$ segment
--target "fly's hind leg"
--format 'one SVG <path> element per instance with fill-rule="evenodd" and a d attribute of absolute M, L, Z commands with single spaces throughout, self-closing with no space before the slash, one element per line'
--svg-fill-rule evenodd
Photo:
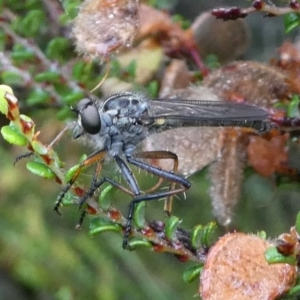
<path fill-rule="evenodd" d="M 168 151 L 143 151 L 145 152 L 138 153 L 136 156 L 140 158 L 151 159 L 169 159 L 173 160 L 173 167 L 172 172 L 176 174 L 178 170 L 178 167 L 179 163 L 177 155 L 175 153 Z M 174 194 L 173 194 L 168 197 L 167 198 L 164 205 L 164 210 L 169 217 L 171 214 L 172 209 L 172 205 Z M 161 185 L 165 178 L 160 176 L 158 181 L 152 188 L 145 191 L 145 194 L 151 193 L 158 189 Z M 170 182 L 169 189 L 169 191 L 175 190 L 176 184 L 176 182 Z"/>

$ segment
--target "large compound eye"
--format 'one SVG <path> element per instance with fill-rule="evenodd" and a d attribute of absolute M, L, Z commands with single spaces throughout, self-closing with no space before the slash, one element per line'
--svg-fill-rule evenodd
<path fill-rule="evenodd" d="M 97 108 L 93 102 L 89 99 L 85 98 L 86 99 L 83 99 L 77 104 L 76 109 L 81 119 L 81 124 L 83 128 L 87 133 L 92 134 L 98 134 L 101 128 L 101 122 L 99 113 Z"/>

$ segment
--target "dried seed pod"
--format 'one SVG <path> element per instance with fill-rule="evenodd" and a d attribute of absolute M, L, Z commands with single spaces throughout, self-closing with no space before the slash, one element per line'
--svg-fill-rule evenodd
<path fill-rule="evenodd" d="M 222 99 L 232 100 L 233 97 L 239 96 L 244 100 L 253 104 L 265 107 L 270 107 L 280 99 L 283 99 L 291 93 L 291 88 L 289 84 L 287 75 L 282 70 L 258 62 L 246 61 L 244 62 L 238 61 L 229 64 L 210 73 L 203 81 L 203 86 L 205 86 L 213 89 L 218 96 Z"/>
<path fill-rule="evenodd" d="M 195 40 L 197 43 L 201 57 L 205 57 L 210 54 L 216 55 L 221 63 L 225 63 L 240 58 L 245 52 L 249 43 L 250 34 L 247 25 L 244 20 L 241 19 L 224 21 L 217 19 L 209 12 L 205 12 L 196 18 L 191 27 Z"/>
<path fill-rule="evenodd" d="M 130 47 L 132 44 L 139 24 L 138 7 L 138 0 L 86 0 L 80 8 L 78 16 L 74 19 L 73 33 L 77 50 L 85 56 L 102 60 L 106 59 L 117 51 L 125 47 Z"/>
<path fill-rule="evenodd" d="M 267 300 L 275 299 L 291 288 L 296 280 L 296 267 L 286 264 L 281 263 L 275 264 L 268 264 L 263 253 L 271 246 L 271 243 L 253 235 L 249 235 L 242 233 L 234 233 L 223 236 L 210 250 L 200 280 L 200 294 L 203 300 L 217 300 L 221 299 L 242 300 L 254 299 Z"/>

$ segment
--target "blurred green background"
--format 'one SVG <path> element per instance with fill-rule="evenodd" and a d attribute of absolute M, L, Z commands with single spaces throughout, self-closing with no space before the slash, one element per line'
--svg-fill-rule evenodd
<path fill-rule="evenodd" d="M 22 149 L 10 146 L 0 137 L 0 155 L 1 159 L 0 188 L 0 299 L 56 299 L 60 300 L 77 299 L 101 299 L 105 300 L 124 299 L 193 299 L 198 291 L 199 281 L 188 284 L 183 282 L 182 277 L 183 271 L 192 263 L 183 263 L 171 255 L 140 249 L 134 252 L 124 251 L 121 246 L 122 240 L 120 236 L 111 232 L 91 237 L 88 233 L 88 219 L 81 230 L 74 230 L 79 217 L 78 207 L 63 207 L 63 218 L 54 213 L 53 206 L 61 187 L 52 182 L 33 175 L 26 170 L 24 161 L 20 161 L 17 166 L 12 166 L 16 156 L 23 153 Z M 283 180 L 279 186 L 275 186 L 273 179 L 264 179 L 247 168 L 245 175 L 242 198 L 236 211 L 234 227 L 241 231 L 250 232 L 265 230 L 269 238 L 287 231 L 293 224 L 299 208 L 300 184 Z M 189 228 L 199 223 L 204 224 L 213 219 L 208 194 L 209 181 L 205 169 L 189 178 L 193 186 L 186 194 L 186 200 L 182 197 L 174 202 L 173 213 L 182 220 L 182 227 Z M 64 126 L 63 122 L 56 120 L 54 109 L 36 109 L 28 113 L 37 124 L 37 128 L 42 132 L 41 139 L 48 143 Z M 69 167 L 76 163 L 81 155 L 90 151 L 71 140 L 70 136 L 66 136 L 59 144 L 56 149 Z M 232 5 L 242 1 L 209 1 L 211 7 L 207 7 L 207 1 L 184 1 L 173 4 L 173 9 L 187 17 L 196 17 L 188 14 L 190 10 L 199 12 L 217 5 Z M 150 220 L 164 220 L 161 202 L 148 203 L 147 216 Z M 279 34 L 270 42 L 263 42 L 269 47 L 262 52 L 264 57 L 274 55 L 276 48 L 285 38 Z M 116 206 L 126 209 L 129 199 L 117 191 L 114 195 Z M 260 38 L 265 40 L 264 36 L 255 38 L 257 42 L 248 58 L 263 59 L 256 55 L 261 43 Z M 140 183 L 151 180 L 149 175 L 135 173 Z M 277 31 L 283 33 L 281 19 L 272 20 L 274 25 Z M 104 166 L 108 173 L 114 173 L 114 166 Z M 8 123 L 1 115 L 1 126 Z M 10 0 L 6 3 L 10 5 L 19 2 Z M 260 15 L 261 25 L 263 21 Z"/>

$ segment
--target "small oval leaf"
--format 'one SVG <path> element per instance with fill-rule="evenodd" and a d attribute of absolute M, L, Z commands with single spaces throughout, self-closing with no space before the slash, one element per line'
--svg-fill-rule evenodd
<path fill-rule="evenodd" d="M 278 263 L 286 263 L 292 265 L 296 265 L 297 261 L 295 256 L 291 255 L 292 256 L 285 256 L 277 251 L 276 247 L 269 247 L 265 252 L 265 257 L 269 264 Z"/>
<path fill-rule="evenodd" d="M 300 117 L 299 112 L 299 106 L 300 100 L 298 96 L 299 95 L 294 95 L 292 98 L 290 103 L 288 107 L 288 113 L 287 111 L 288 117 L 293 118 L 298 118 Z"/>
<path fill-rule="evenodd" d="M 60 82 L 61 76 L 58 72 L 52 71 L 46 71 L 48 72 L 43 72 L 36 75 L 34 78 L 37 82 L 48 82 L 55 83 Z"/>
<path fill-rule="evenodd" d="M 192 246 L 196 249 L 200 248 L 202 245 L 202 244 L 203 226 L 199 224 L 193 228 L 191 236 L 191 240 Z"/>
<path fill-rule="evenodd" d="M 5 94 L 8 93 L 13 94 L 13 92 L 10 86 L 4 85 L 0 85 L 0 112 L 5 115 L 7 115 L 8 111 L 8 105 L 7 101 L 5 97 Z"/>
<path fill-rule="evenodd" d="M 78 164 L 72 167 L 66 172 L 65 179 L 66 182 L 70 182 L 77 171 L 80 165 Z"/>
<path fill-rule="evenodd" d="M 34 151 L 40 155 L 44 155 L 48 154 L 49 150 L 47 146 L 43 145 L 40 141 L 36 140 L 38 141 L 32 141 L 31 145 Z"/>
<path fill-rule="evenodd" d="M 108 185 L 102 190 L 101 191 L 99 198 L 99 204 L 100 208 L 106 211 L 111 207 L 112 197 L 110 194 L 113 190 L 113 186 L 112 185 Z"/>
<path fill-rule="evenodd" d="M 76 103 L 80 100 L 84 98 L 84 93 L 82 91 L 79 91 L 75 92 L 71 92 L 66 96 L 62 97 L 62 101 L 66 104 L 71 105 Z"/>
<path fill-rule="evenodd" d="M 138 229 L 139 228 L 144 228 L 146 223 L 145 218 L 145 205 L 146 205 L 144 201 L 138 204 L 135 209 L 134 212 L 133 220 Z"/>
<path fill-rule="evenodd" d="M 27 105 L 33 106 L 34 105 L 42 104 L 46 102 L 51 98 L 49 94 L 45 91 L 41 89 L 37 88 L 38 89 L 33 90 L 30 94 L 26 100 Z"/>
<path fill-rule="evenodd" d="M 2 72 L 0 77 L 3 83 L 10 85 L 14 85 L 23 86 L 24 84 L 24 79 L 19 73 L 12 71 L 4 71 Z"/>
<path fill-rule="evenodd" d="M 202 244 L 204 246 L 208 248 L 213 244 L 215 237 L 215 235 L 214 237 L 217 228 L 217 224 L 214 222 L 210 222 L 210 223 L 203 227 Z"/>
<path fill-rule="evenodd" d="M 167 221 L 165 225 L 165 229 L 166 237 L 170 240 L 172 240 L 176 238 L 176 232 L 179 225 L 181 221 L 175 216 L 171 216 Z"/>
<path fill-rule="evenodd" d="M 44 178 L 51 179 L 56 177 L 54 172 L 46 165 L 42 163 L 33 161 L 27 163 L 26 166 L 29 171 L 34 174 Z"/>
<path fill-rule="evenodd" d="M 128 249 L 132 250 L 136 250 L 134 249 L 144 247 L 150 248 L 152 247 L 152 243 L 146 240 L 135 238 L 131 239 L 128 243 Z"/>
<path fill-rule="evenodd" d="M 89 232 L 92 236 L 93 235 L 104 232 L 109 231 L 111 231 L 121 233 L 123 229 L 122 228 L 119 224 L 114 223 L 106 219 L 99 217 L 95 218 L 94 218 L 90 221 Z"/>
<path fill-rule="evenodd" d="M 27 144 L 27 140 L 25 136 L 21 133 L 19 132 L 17 128 L 16 128 L 12 126 L 8 125 L 1 128 L 1 133 L 4 139 L 8 142 L 15 145 L 20 146 L 26 146 Z"/>
<path fill-rule="evenodd" d="M 65 56 L 68 49 L 70 47 L 70 43 L 68 39 L 61 37 L 55 37 L 57 38 L 53 38 L 48 44 L 46 49 L 46 53 L 47 57 L 53 60 L 58 60 L 60 61 Z"/>
<path fill-rule="evenodd" d="M 298 234 L 300 234 L 300 213 L 299 211 L 296 217 L 296 222 L 295 227 Z"/>
<path fill-rule="evenodd" d="M 183 274 L 183 281 L 187 283 L 190 283 L 196 279 L 198 279 L 203 268 L 203 265 L 194 265 L 185 270 Z"/>
<path fill-rule="evenodd" d="M 13 51 L 11 55 L 11 58 L 16 61 L 21 62 L 33 61 L 35 58 L 35 53 L 31 51 L 25 49 L 23 50 L 17 51 Z"/>

